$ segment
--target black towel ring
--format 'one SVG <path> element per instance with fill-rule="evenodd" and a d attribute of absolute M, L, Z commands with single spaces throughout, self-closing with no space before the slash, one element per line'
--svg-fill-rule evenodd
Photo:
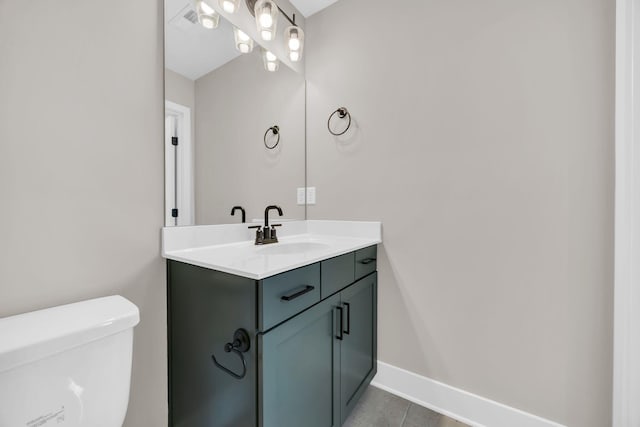
<path fill-rule="evenodd" d="M 351 126 L 351 115 L 346 107 L 340 107 L 332 113 L 329 117 L 327 124 L 328 129 L 331 134 L 335 136 L 339 136 L 345 134 Z M 346 128 L 341 132 L 334 132 L 331 128 L 331 119 L 337 114 L 340 119 L 348 118 L 348 122 Z"/>
<path fill-rule="evenodd" d="M 225 344 L 224 349 L 225 352 L 229 353 L 233 352 L 241 359 L 242 367 L 242 372 L 239 373 L 235 372 L 219 363 L 214 354 L 210 355 L 214 364 L 223 371 L 233 377 L 240 380 L 246 376 L 247 370 L 247 365 L 243 353 L 246 353 L 250 348 L 250 338 L 248 333 L 245 329 L 239 328 L 234 333 L 233 341 Z"/>
<path fill-rule="evenodd" d="M 269 149 L 273 149 L 279 144 L 280 140 L 280 135 L 279 126 L 275 125 L 267 129 L 265 133 L 263 138 L 265 147 Z M 274 144 L 270 146 L 267 141 L 267 137 L 270 132 L 275 136 L 277 137 L 275 144 Z"/>

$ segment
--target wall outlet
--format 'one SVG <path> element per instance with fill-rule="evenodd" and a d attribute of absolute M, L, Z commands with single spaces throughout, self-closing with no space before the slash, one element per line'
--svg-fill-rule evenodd
<path fill-rule="evenodd" d="M 305 203 L 305 196 L 306 198 L 305 188 L 297 188 L 297 205 L 304 205 Z"/>
<path fill-rule="evenodd" d="M 308 206 L 309 205 L 315 205 L 316 203 L 316 187 L 307 187 L 306 196 Z"/>

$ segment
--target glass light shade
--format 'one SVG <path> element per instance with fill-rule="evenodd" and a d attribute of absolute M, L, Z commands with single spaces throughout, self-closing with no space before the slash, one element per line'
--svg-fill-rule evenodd
<path fill-rule="evenodd" d="M 216 13 L 214 9 L 210 6 L 203 0 L 197 0 L 196 3 L 196 8 L 198 15 L 203 14 L 207 15 L 211 15 Z"/>
<path fill-rule="evenodd" d="M 274 40 L 277 26 L 278 8 L 277 6 L 272 0 L 260 0 L 255 3 L 254 9 L 257 28 L 258 32 L 263 40 L 267 41 Z"/>
<path fill-rule="evenodd" d="M 279 63 L 277 62 L 268 62 L 267 64 L 267 68 L 266 68 L 269 72 L 273 72 L 277 71 L 279 67 Z"/>
<path fill-rule="evenodd" d="M 285 31 L 285 39 L 287 44 L 287 48 L 289 55 L 289 57 L 292 62 L 296 62 L 301 59 L 304 46 L 304 31 L 300 27 L 294 26 L 289 26 Z"/>
<path fill-rule="evenodd" d="M 204 28 L 209 29 L 215 29 L 218 27 L 219 23 L 219 15 L 217 14 L 213 15 L 199 14 L 198 19 L 200 23 Z"/>
<path fill-rule="evenodd" d="M 202 0 L 198 0 L 196 3 L 196 7 L 198 18 L 198 20 L 203 27 L 209 29 L 213 29 L 217 28 L 219 24 L 219 20 L 220 16 L 214 9 Z"/>
<path fill-rule="evenodd" d="M 239 6 L 239 0 L 219 0 L 219 3 L 223 10 L 228 13 L 232 14 L 236 12 L 238 10 Z"/>
<path fill-rule="evenodd" d="M 267 50 L 263 50 L 263 58 L 265 69 L 270 72 L 274 72 L 278 70 L 279 66 L 279 61 L 276 56 L 271 52 Z"/>
<path fill-rule="evenodd" d="M 234 34 L 236 49 L 242 53 L 249 53 L 253 50 L 254 46 L 254 41 L 248 35 L 238 28 L 234 27 Z"/>

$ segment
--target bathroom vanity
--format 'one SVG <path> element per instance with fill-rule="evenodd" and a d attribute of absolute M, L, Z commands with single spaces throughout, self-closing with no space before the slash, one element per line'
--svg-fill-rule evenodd
<path fill-rule="evenodd" d="M 315 187 L 307 188 L 306 173 L 306 82 L 304 76 L 304 16 L 288 0 L 279 0 L 269 20 L 286 19 L 291 25 L 267 41 L 256 27 L 258 13 L 266 12 L 254 1 L 241 2 L 165 0 L 165 225 L 163 232 L 163 254 L 168 264 L 169 426 L 186 427 L 340 427 L 376 372 L 377 244 L 381 243 L 381 224 L 374 222 L 306 221 L 306 200 L 314 200 Z M 269 210 L 277 210 L 280 223 L 267 227 Z M 333 122 L 351 120 L 345 107 L 340 109 Z M 253 218 L 267 206 L 263 224 Z M 248 224 L 209 225 L 242 221 Z"/>
<path fill-rule="evenodd" d="M 297 427 L 336 427 L 342 424 L 376 372 L 377 298 L 377 245 L 380 241 L 380 223 L 317 221 L 295 221 L 282 226 L 280 242 L 266 246 L 255 246 L 246 226 L 239 225 L 168 228 L 163 231 L 164 254 L 168 261 L 169 372 L 169 398 L 170 426 Z"/>

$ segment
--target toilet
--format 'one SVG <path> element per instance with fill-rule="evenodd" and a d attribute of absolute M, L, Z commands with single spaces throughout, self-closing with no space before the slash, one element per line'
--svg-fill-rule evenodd
<path fill-rule="evenodd" d="M 139 322 L 139 311 L 135 305 L 121 296 L 110 296 L 32 312 L 0 319 L 0 427 L 121 427 L 124 421 L 129 398 L 132 358 L 133 329 Z"/>

